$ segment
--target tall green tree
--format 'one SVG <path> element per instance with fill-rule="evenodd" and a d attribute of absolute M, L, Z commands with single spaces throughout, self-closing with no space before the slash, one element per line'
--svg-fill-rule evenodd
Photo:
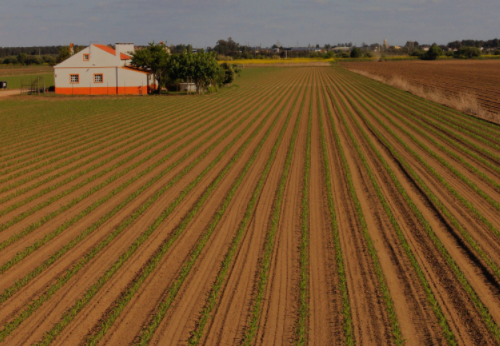
<path fill-rule="evenodd" d="M 443 51 L 442 50 L 437 44 L 433 44 L 429 49 L 422 57 L 425 60 L 436 60 L 438 57 L 443 55 Z"/>
<path fill-rule="evenodd" d="M 156 44 L 152 41 L 146 48 L 138 50 L 131 54 L 132 55 L 131 64 L 137 67 L 149 70 L 153 73 L 157 83 L 157 93 L 160 94 L 162 87 L 166 81 L 165 76 L 167 75 L 170 62 L 169 61 L 169 55 L 165 48 L 167 43 L 162 43 Z"/>
<path fill-rule="evenodd" d="M 361 48 L 354 48 L 351 52 L 350 57 L 353 58 L 362 58 L 363 56 L 363 52 Z"/>
<path fill-rule="evenodd" d="M 205 52 L 204 50 L 200 50 L 197 54 L 189 54 L 190 65 L 189 74 L 192 79 L 196 85 L 199 94 L 210 85 L 214 86 L 216 85 L 220 85 L 221 77 L 221 68 L 216 60 L 216 56 L 215 52 Z"/>

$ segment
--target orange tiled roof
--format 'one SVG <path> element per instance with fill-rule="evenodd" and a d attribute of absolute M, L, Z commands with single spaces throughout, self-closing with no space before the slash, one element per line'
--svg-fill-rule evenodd
<path fill-rule="evenodd" d="M 113 55 L 116 55 L 116 53 L 115 49 L 111 48 L 111 47 L 100 44 L 95 44 L 93 45 Z M 120 54 L 120 59 L 123 60 L 127 60 L 131 59 L 131 57 L 125 54 L 121 53 Z"/>

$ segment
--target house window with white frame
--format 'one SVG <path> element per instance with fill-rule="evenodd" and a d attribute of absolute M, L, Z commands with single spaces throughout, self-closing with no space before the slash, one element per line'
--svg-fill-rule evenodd
<path fill-rule="evenodd" d="M 89 61 L 89 54 L 83 54 L 83 60 L 85 61 Z"/>
<path fill-rule="evenodd" d="M 94 77 L 94 83 L 103 83 L 103 74 L 95 74 Z"/>
<path fill-rule="evenodd" d="M 70 77 L 70 82 L 73 84 L 78 84 L 79 82 L 79 75 L 77 74 L 71 74 Z"/>

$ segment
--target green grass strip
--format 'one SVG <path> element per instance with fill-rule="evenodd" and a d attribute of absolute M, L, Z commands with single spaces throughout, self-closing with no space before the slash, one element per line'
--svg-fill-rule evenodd
<path fill-rule="evenodd" d="M 405 341 L 402 334 L 390 292 L 387 286 L 387 282 L 384 274 L 374 246 L 373 241 L 368 231 L 368 226 L 365 219 L 360 202 L 356 193 L 352 176 L 342 146 L 333 117 L 333 113 L 329 103 L 327 103 L 328 115 L 329 115 L 330 125 L 333 130 L 337 147 L 342 163 L 352 201 L 354 205 L 359 224 L 366 242 L 369 254 L 372 260 L 378 281 L 379 289 L 383 299 L 388 316 L 394 340 L 397 345 L 402 345 Z M 330 97 L 339 113 L 342 114 L 342 110 L 339 106 L 337 101 L 330 88 L 328 88 L 331 97 Z M 327 97 L 326 90 L 322 88 L 326 99 Z"/>

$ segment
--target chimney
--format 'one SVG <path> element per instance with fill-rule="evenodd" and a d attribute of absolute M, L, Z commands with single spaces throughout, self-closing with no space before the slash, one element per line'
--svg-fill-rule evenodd
<path fill-rule="evenodd" d="M 133 43 L 116 43 L 115 46 L 116 57 L 120 57 L 120 53 L 127 54 L 134 53 L 135 51 L 135 47 Z"/>
<path fill-rule="evenodd" d="M 72 43 L 70 43 L 69 50 L 70 54 L 73 55 L 74 53 L 74 44 Z"/>

